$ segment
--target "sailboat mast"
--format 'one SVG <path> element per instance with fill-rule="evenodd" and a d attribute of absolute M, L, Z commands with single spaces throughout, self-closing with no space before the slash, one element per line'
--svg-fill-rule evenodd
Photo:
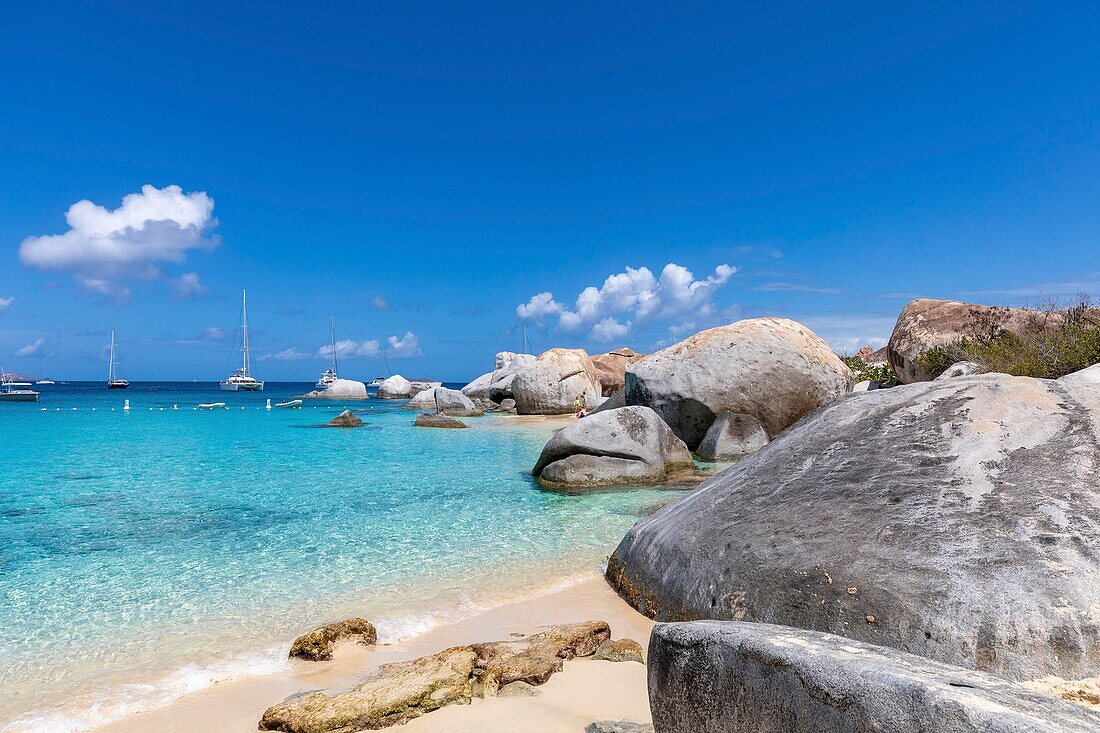
<path fill-rule="evenodd" d="M 530 348 L 527 333 L 526 325 L 524 322 L 522 325 L 524 344 L 524 354 L 530 353 Z"/>
<path fill-rule="evenodd" d="M 114 381 L 114 370 L 115 348 L 115 328 L 113 325 L 111 335 L 110 353 L 109 362 L 109 374 L 108 383 Z"/>
<path fill-rule="evenodd" d="M 330 317 L 330 336 L 332 352 L 332 369 L 334 376 L 338 374 L 337 351 L 336 353 L 334 330 L 334 317 Z"/>
<path fill-rule="evenodd" d="M 249 342 L 249 334 L 247 317 L 246 290 L 242 289 L 242 363 L 244 376 L 248 376 L 250 367 Z"/>

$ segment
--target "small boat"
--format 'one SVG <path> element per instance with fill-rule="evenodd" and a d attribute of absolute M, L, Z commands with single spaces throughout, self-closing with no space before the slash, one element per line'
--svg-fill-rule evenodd
<path fill-rule="evenodd" d="M 108 389 L 123 389 L 128 388 L 129 384 L 127 380 L 118 378 L 115 373 L 115 328 L 112 326 L 109 369 L 109 375 L 107 385 Z"/>
<path fill-rule="evenodd" d="M 385 377 L 376 377 L 367 384 L 367 386 L 372 387 L 377 387 L 381 385 L 385 381 Z"/>
<path fill-rule="evenodd" d="M 35 384 L 38 385 L 55 385 L 56 383 L 55 381 L 49 378 L 42 378 L 44 379 L 37 380 Z"/>
<path fill-rule="evenodd" d="M 250 345 L 249 330 L 247 318 L 246 291 L 242 291 L 241 334 L 242 367 L 232 371 L 226 379 L 219 384 L 222 391 L 240 391 L 259 392 L 263 391 L 264 382 L 255 379 L 249 372 L 250 362 Z"/>
<path fill-rule="evenodd" d="M 299 399 L 296 399 L 287 401 L 274 404 L 274 408 L 289 409 L 299 409 L 303 406 L 303 401 Z"/>
<path fill-rule="evenodd" d="M 198 409 L 208 410 L 227 409 L 226 403 L 222 402 L 217 402 L 213 403 L 201 403 L 198 405 Z"/>
<path fill-rule="evenodd" d="M 9 381 L 7 375 L 0 368 L 0 401 L 27 402 L 38 402 L 40 393 L 32 389 L 31 383 L 27 382 L 23 382 Z"/>

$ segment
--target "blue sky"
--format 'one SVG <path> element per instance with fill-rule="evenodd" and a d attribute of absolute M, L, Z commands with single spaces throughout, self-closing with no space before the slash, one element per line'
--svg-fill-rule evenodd
<path fill-rule="evenodd" d="M 0 361 L 8 370 L 72 379 L 104 377 L 107 332 L 118 324 L 123 375 L 133 379 L 216 379 L 225 375 L 242 287 L 247 287 L 260 378 L 315 380 L 331 314 L 335 317 L 347 376 L 373 377 L 385 350 L 395 372 L 462 380 L 490 368 L 492 352 L 521 348 L 524 319 L 534 350 L 573 344 L 595 353 L 624 343 L 647 352 L 702 327 L 763 314 L 801 319 L 840 350 L 883 340 L 906 299 L 923 296 L 1016 304 L 1100 289 L 1097 204 L 1100 6 L 1088 3 L 777 3 L 754 9 L 731 3 L 405 3 L 315 7 L 272 3 L 243 7 L 110 3 L 6 6 L 0 13 Z"/>

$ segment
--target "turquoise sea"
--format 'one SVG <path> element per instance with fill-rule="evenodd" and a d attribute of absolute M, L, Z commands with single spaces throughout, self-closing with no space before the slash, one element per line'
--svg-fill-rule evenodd
<path fill-rule="evenodd" d="M 127 391 L 107 391 L 101 382 L 42 386 L 42 402 L 0 404 L 0 730 L 77 730 L 166 702 L 219 681 L 278 671 L 293 636 L 317 623 L 356 614 L 378 622 L 383 642 L 408 638 L 445 622 L 594 572 L 636 518 L 674 495 L 654 489 L 565 496 L 540 490 L 527 473 L 552 430 L 546 426 L 518 426 L 504 415 L 472 418 L 466 431 L 417 429 L 403 401 L 310 404 L 298 411 L 266 410 L 264 405 L 308 390 L 308 384 L 269 384 L 261 394 L 222 393 L 210 383 L 136 383 Z M 367 425 L 351 430 L 319 428 L 346 406 L 360 411 Z M 194 410 L 195 404 L 223 400 L 231 409 L 213 412 Z"/>

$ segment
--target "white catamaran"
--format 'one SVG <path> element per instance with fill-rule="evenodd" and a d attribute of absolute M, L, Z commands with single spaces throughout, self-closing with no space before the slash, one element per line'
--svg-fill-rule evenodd
<path fill-rule="evenodd" d="M 250 362 L 250 340 L 247 316 L 246 291 L 242 290 L 241 335 L 242 367 L 232 371 L 225 381 L 220 382 L 220 388 L 224 391 L 245 391 L 256 392 L 263 391 L 264 383 L 255 379 L 249 372 Z"/>
<path fill-rule="evenodd" d="M 108 389 L 123 389 L 128 388 L 129 384 L 127 380 L 123 379 L 117 377 L 115 371 L 115 355 L 116 351 L 115 342 L 115 328 L 112 326 L 109 365 L 109 374 L 107 384 Z"/>
<path fill-rule="evenodd" d="M 338 366 L 334 332 L 334 319 L 330 318 L 330 336 L 331 358 L 331 364 L 330 368 L 323 372 L 320 378 L 315 385 L 316 389 L 321 390 L 325 389 L 338 379 Z"/>

